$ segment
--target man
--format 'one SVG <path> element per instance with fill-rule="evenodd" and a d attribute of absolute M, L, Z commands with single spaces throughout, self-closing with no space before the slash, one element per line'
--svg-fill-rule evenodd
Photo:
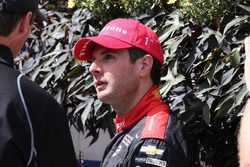
<path fill-rule="evenodd" d="M 239 137 L 239 151 L 240 167 L 250 167 L 250 161 L 249 157 L 250 153 L 250 131 L 249 133 L 250 125 L 250 104 L 249 100 L 250 96 L 250 36 L 245 39 L 245 52 L 246 56 L 244 68 L 245 68 L 245 77 L 246 85 L 247 89 L 245 110 L 244 115 L 241 120 L 241 123 Z"/>
<path fill-rule="evenodd" d="M 76 160 L 71 137 L 65 113 L 62 110 L 57 102 L 44 90 L 23 76 L 14 69 L 14 59 L 22 47 L 25 41 L 28 37 L 31 30 L 33 20 L 35 16 L 42 16 L 38 9 L 38 2 L 35 0 L 0 0 L 0 79 L 1 77 L 0 86 L 0 167 L 72 167 L 76 166 Z"/>
<path fill-rule="evenodd" d="M 181 124 L 169 112 L 169 108 L 161 99 L 158 87 L 161 75 L 160 70 L 164 60 L 161 45 L 155 33 L 149 28 L 136 20 L 119 18 L 111 21 L 103 28 L 97 37 L 86 37 L 79 40 L 74 47 L 74 55 L 78 60 L 91 60 L 90 71 L 93 76 L 98 98 L 103 102 L 111 105 L 117 115 L 114 121 L 117 133 L 108 146 L 104 154 L 101 166 L 106 167 L 145 167 L 149 166 L 172 167 L 185 167 L 189 166 L 186 141 L 181 130 Z"/>

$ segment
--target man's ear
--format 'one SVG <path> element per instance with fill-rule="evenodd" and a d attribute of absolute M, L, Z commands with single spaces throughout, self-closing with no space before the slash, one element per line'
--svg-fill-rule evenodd
<path fill-rule="evenodd" d="M 145 76 L 149 74 L 150 74 L 153 64 L 153 57 L 151 55 L 147 54 L 146 55 L 141 58 L 140 57 L 138 64 L 139 62 L 139 72 L 140 76 L 144 77 Z"/>
<path fill-rule="evenodd" d="M 18 30 L 20 33 L 28 33 L 29 35 L 31 27 L 32 12 L 28 12 L 20 21 L 19 25 Z"/>

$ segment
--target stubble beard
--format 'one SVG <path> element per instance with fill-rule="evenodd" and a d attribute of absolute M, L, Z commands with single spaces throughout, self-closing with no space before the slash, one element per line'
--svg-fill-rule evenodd
<path fill-rule="evenodd" d="M 125 108 L 127 107 L 136 95 L 137 89 L 138 89 L 138 85 L 137 81 L 133 78 L 128 78 L 130 79 L 122 80 L 114 86 L 107 86 L 106 89 L 105 89 L 101 91 L 97 91 L 97 93 L 98 99 L 104 103 L 111 105 L 114 109 Z"/>

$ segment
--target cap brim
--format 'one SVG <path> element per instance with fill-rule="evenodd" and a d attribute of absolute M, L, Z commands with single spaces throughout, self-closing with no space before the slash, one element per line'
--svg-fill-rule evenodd
<path fill-rule="evenodd" d="M 75 45 L 74 50 L 74 55 L 76 59 L 81 60 L 90 60 L 92 53 L 93 47 L 97 44 L 102 46 L 106 48 L 113 49 L 123 49 L 132 47 L 133 45 L 130 44 L 109 36 L 100 35 L 96 37 L 87 37 L 79 39 Z"/>

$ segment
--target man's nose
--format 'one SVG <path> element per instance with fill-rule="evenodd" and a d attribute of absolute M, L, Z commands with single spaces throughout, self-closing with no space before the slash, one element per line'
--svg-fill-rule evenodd
<path fill-rule="evenodd" d="M 91 74 L 100 73 L 101 72 L 101 68 L 100 65 L 99 65 L 94 61 L 93 61 L 90 66 L 89 70 Z"/>

